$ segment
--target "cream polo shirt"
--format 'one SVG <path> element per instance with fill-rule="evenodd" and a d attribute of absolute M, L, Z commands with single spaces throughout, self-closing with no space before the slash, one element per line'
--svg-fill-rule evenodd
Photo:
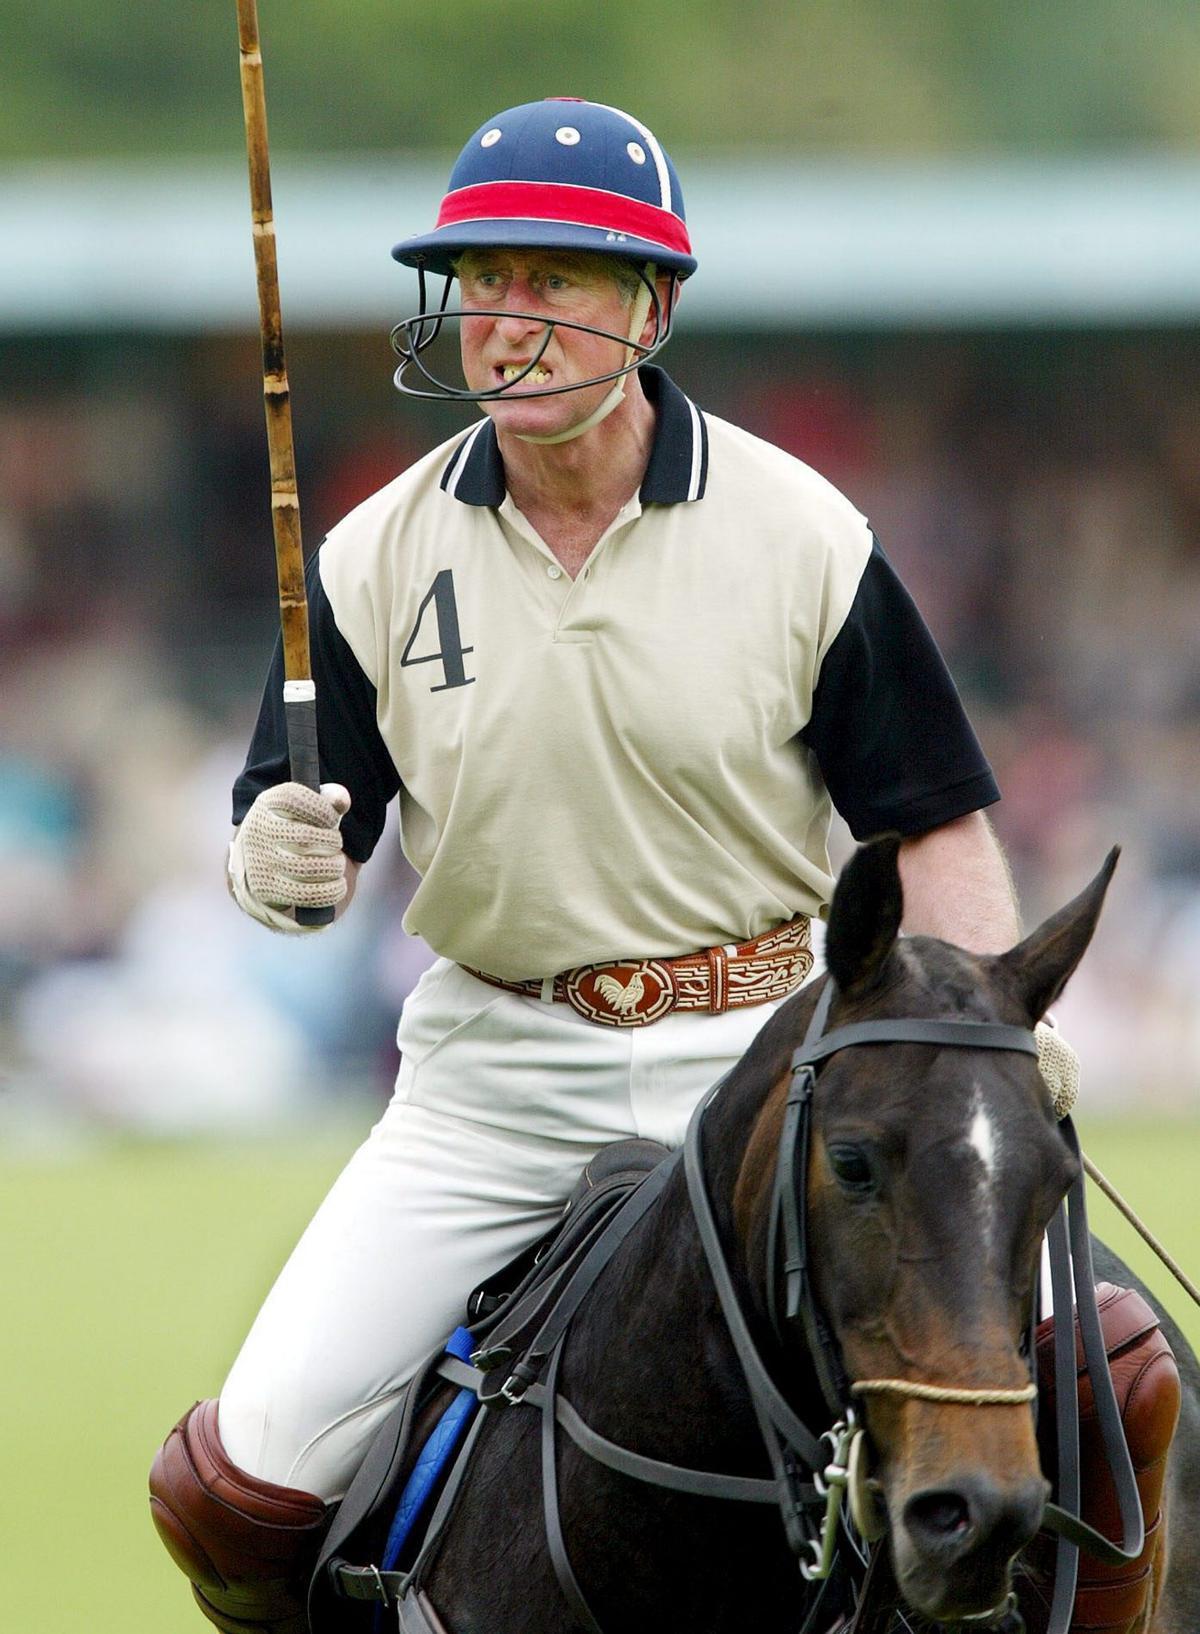
<path fill-rule="evenodd" d="M 643 485 L 618 514 L 573 582 L 506 493 L 494 429 L 488 420 L 431 453 L 351 513 L 328 536 L 309 575 L 323 775 L 347 783 L 355 803 L 344 827 L 349 855 L 368 856 L 382 826 L 382 805 L 398 791 L 402 848 L 422 878 L 404 922 L 442 955 L 508 979 L 544 977 L 580 964 L 623 957 L 670 956 L 753 937 L 800 913 L 821 913 L 833 889 L 826 846 L 831 801 L 819 753 L 837 763 L 838 709 L 813 743 L 805 742 L 825 661 L 850 622 L 876 548 L 864 517 L 817 473 L 765 442 L 694 407 L 658 369 L 642 373 L 657 412 L 656 438 Z M 889 769 L 918 828 L 966 796 L 968 810 L 996 796 L 969 726 L 963 754 L 949 766 Z M 235 795 L 235 820 L 260 788 L 288 774 L 270 682 L 251 755 Z M 876 655 L 891 638 L 875 633 Z"/>

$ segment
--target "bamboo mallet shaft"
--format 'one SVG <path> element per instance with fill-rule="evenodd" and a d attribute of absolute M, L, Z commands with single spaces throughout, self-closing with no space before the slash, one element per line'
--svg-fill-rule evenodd
<path fill-rule="evenodd" d="M 316 790 L 320 783 L 316 725 L 316 695 L 311 673 L 308 614 L 289 390 L 285 359 L 272 202 L 266 110 L 256 0 L 237 0 L 241 83 L 249 177 L 262 350 L 263 388 L 271 480 L 271 510 L 276 560 L 285 681 L 284 703 L 292 780 Z M 332 908 L 297 908 L 297 922 L 308 925 L 326 924 L 333 916 Z"/>

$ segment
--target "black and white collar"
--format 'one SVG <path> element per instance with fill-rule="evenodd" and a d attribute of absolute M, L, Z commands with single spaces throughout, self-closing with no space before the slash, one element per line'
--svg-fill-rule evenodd
<path fill-rule="evenodd" d="M 637 371 L 644 392 L 656 411 L 655 435 L 639 496 L 641 504 L 677 504 L 701 499 L 705 491 L 708 462 L 708 435 L 703 415 L 660 368 L 648 364 Z M 506 492 L 503 463 L 493 422 L 488 417 L 458 442 L 443 472 L 439 486 L 445 493 L 467 504 L 497 508 L 503 503 Z"/>

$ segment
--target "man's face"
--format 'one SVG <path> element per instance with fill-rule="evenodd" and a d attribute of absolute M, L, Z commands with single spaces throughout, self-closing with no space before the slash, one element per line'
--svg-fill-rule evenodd
<path fill-rule="evenodd" d="M 621 290 L 605 257 L 581 253 L 489 249 L 465 253 L 458 268 L 462 308 L 480 310 L 480 317 L 464 317 L 461 326 L 462 363 L 467 385 L 471 390 L 492 390 L 515 378 L 535 357 L 545 335 L 545 319 L 568 319 L 625 336 L 631 320 L 631 303 Z M 529 397 L 532 392 L 588 380 L 624 366 L 627 348 L 617 342 L 563 327 L 556 327 L 536 369 L 501 398 L 487 401 L 483 406 L 502 431 L 548 436 L 579 423 L 605 398 L 612 382 L 549 397 Z"/>

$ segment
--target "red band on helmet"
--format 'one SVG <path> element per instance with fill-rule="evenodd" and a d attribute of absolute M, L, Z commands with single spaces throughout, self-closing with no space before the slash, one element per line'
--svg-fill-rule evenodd
<path fill-rule="evenodd" d="M 534 219 L 598 228 L 646 240 L 681 254 L 691 255 L 690 241 L 684 221 L 672 212 L 618 193 L 585 187 L 541 182 L 501 181 L 473 185 L 446 194 L 439 212 L 436 228 L 477 220 Z"/>

